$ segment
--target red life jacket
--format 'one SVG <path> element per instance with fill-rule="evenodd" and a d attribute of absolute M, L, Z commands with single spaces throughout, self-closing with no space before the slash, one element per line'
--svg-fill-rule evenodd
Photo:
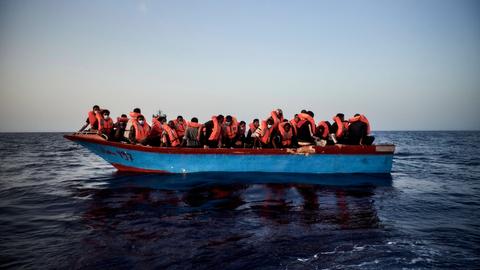
<path fill-rule="evenodd" d="M 172 147 L 174 147 L 180 144 L 180 141 L 176 132 L 174 128 L 173 130 L 168 124 L 163 124 L 163 128 L 166 132 L 168 136 Z"/>
<path fill-rule="evenodd" d="M 360 121 L 366 124 L 367 126 L 367 134 L 370 134 L 371 130 L 369 122 L 367 118 L 362 114 L 363 115 L 356 116 L 358 117 L 353 117 L 349 119 L 349 123 L 351 123 L 355 122 Z"/>
<path fill-rule="evenodd" d="M 208 140 L 212 141 L 219 140 L 220 138 L 221 132 L 221 128 L 217 119 L 217 116 L 212 116 L 212 120 L 214 125 L 212 131 L 212 132 L 209 137 Z"/>
<path fill-rule="evenodd" d="M 97 120 L 97 116 L 94 111 L 89 111 L 88 114 L 88 118 L 90 126 L 93 127 L 93 126 Z"/>
<path fill-rule="evenodd" d="M 225 129 L 226 135 L 229 139 L 233 139 L 236 137 L 238 130 L 238 122 L 236 118 L 232 116 L 232 121 L 230 125 L 231 126 L 225 125 Z"/>
<path fill-rule="evenodd" d="M 297 114 L 301 120 L 309 121 L 310 123 L 311 130 L 312 134 L 315 134 L 316 128 L 315 120 L 308 114 L 304 113 Z M 300 127 L 299 125 L 298 127 Z M 303 123 L 302 124 L 303 126 Z"/>
<path fill-rule="evenodd" d="M 297 133 L 297 121 L 296 123 L 295 119 L 291 119 L 290 122 L 291 125 L 295 134 Z"/>
<path fill-rule="evenodd" d="M 149 125 L 145 120 L 144 122 L 144 126 L 140 125 L 136 119 L 134 119 L 132 123 L 135 129 L 135 139 L 138 141 L 140 141 L 146 138 L 149 134 L 151 129 Z"/>
<path fill-rule="evenodd" d="M 338 129 L 337 127 L 336 135 L 335 133 L 336 138 L 342 138 L 344 134 L 344 126 L 342 122 L 338 116 L 334 116 L 333 119 L 333 120 L 337 125 Z"/>
<path fill-rule="evenodd" d="M 109 118 L 108 120 L 102 119 L 104 118 L 99 119 L 99 126 L 98 130 L 103 133 L 110 134 L 113 129 L 113 121 L 109 116 Z"/>
<path fill-rule="evenodd" d="M 287 146 L 291 145 L 293 134 L 293 130 L 291 127 L 288 133 L 285 129 L 285 124 L 287 124 L 287 122 L 283 122 L 279 124 L 278 128 L 281 135 L 282 143 L 283 146 Z"/>
<path fill-rule="evenodd" d="M 318 130 L 321 127 L 323 127 L 323 133 L 321 134 L 322 138 L 327 138 L 327 137 L 329 133 L 329 128 L 326 122 L 324 121 L 320 121 L 318 125 Z"/>
<path fill-rule="evenodd" d="M 185 135 L 186 127 L 187 129 L 187 124 L 185 120 L 181 123 L 177 120 L 177 119 L 173 120 L 173 121 L 175 125 L 175 130 L 176 132 L 179 137 L 183 137 Z"/>
<path fill-rule="evenodd" d="M 284 119 L 283 114 L 280 118 L 278 115 L 276 111 L 272 111 L 271 114 L 271 116 L 274 122 L 273 127 L 276 128 L 277 128 L 280 123 L 283 122 Z"/>
<path fill-rule="evenodd" d="M 260 141 L 265 144 L 268 144 L 270 141 L 271 134 L 273 130 L 273 125 L 272 128 L 268 129 L 267 121 L 262 121 L 261 126 L 262 134 L 260 137 Z"/>

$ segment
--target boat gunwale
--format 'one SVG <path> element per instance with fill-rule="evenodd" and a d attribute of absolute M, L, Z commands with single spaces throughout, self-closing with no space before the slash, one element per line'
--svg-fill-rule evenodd
<path fill-rule="evenodd" d="M 316 153 L 300 152 L 294 152 L 290 149 L 283 148 L 277 149 L 269 149 L 231 148 L 188 148 L 184 147 L 180 148 L 170 147 L 156 147 L 139 145 L 135 145 L 92 138 L 90 137 L 72 134 L 73 135 L 64 135 L 64 138 L 75 142 L 80 141 L 115 147 L 125 149 L 146 152 L 169 154 L 199 154 L 210 155 L 214 154 L 233 155 L 308 155 L 325 154 L 348 155 L 394 155 L 395 146 L 391 144 L 372 145 L 368 146 L 364 145 L 340 145 L 312 146 Z M 377 147 L 391 147 L 392 151 L 381 151 L 377 150 Z"/>

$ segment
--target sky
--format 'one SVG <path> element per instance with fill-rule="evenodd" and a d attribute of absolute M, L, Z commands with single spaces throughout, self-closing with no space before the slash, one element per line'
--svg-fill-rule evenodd
<path fill-rule="evenodd" d="M 203 122 L 215 114 L 232 115 L 248 122 L 255 118 L 267 118 L 271 110 L 281 108 L 289 119 L 302 109 L 313 110 L 316 121 L 330 120 L 335 113 L 342 112 L 348 116 L 361 112 L 369 118 L 373 130 L 480 130 L 480 2 L 463 0 L 399 0 L 266 1 L 262 0 L 222 1 L 151 1 L 117 0 L 89 1 L 17 1 L 1 0 L 0 5 L 0 132 L 75 131 L 82 126 L 91 107 L 96 104 L 109 109 L 114 117 L 140 107 L 148 119 L 160 108 L 170 119 L 182 114 L 187 119 L 196 116 Z"/>

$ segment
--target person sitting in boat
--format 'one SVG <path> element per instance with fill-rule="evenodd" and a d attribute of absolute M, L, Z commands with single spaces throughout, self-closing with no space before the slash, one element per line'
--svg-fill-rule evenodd
<path fill-rule="evenodd" d="M 298 115 L 299 114 L 295 114 L 293 119 L 292 119 L 289 121 L 293 130 L 294 134 L 297 135 L 297 125 L 300 121 L 300 119 Z"/>
<path fill-rule="evenodd" d="M 363 115 L 357 113 L 353 117 L 349 119 L 348 132 L 348 143 L 355 145 L 371 145 L 375 138 L 369 135 L 371 131 L 370 130 L 370 125 L 368 119 Z"/>
<path fill-rule="evenodd" d="M 305 113 L 301 112 L 303 113 L 298 114 L 299 120 L 297 124 L 297 133 L 296 135 L 299 145 L 309 145 L 315 143 L 316 135 L 315 137 L 316 131 L 316 126 L 314 118 L 314 114 L 312 111 L 308 111 Z"/>
<path fill-rule="evenodd" d="M 133 124 L 134 121 L 138 119 L 136 118 L 141 115 L 141 112 L 140 108 L 134 108 L 133 112 L 130 112 L 129 114 L 131 118 L 130 119 L 127 123 L 125 130 L 124 137 L 126 138 L 130 138 L 130 132 L 132 128 Z"/>
<path fill-rule="evenodd" d="M 132 125 L 130 129 L 129 136 L 130 143 L 137 144 L 147 145 L 148 136 L 151 130 L 150 126 L 145 120 L 144 116 L 140 114 L 141 115 L 137 115 L 135 119 L 131 119 L 132 121 Z"/>
<path fill-rule="evenodd" d="M 221 142 L 222 142 L 221 138 L 222 134 L 222 125 L 224 121 L 224 117 L 223 115 L 220 115 L 216 116 L 212 116 L 211 120 L 207 121 L 204 125 L 204 132 L 202 132 L 202 139 L 204 146 L 210 148 L 214 148 L 221 147 Z"/>
<path fill-rule="evenodd" d="M 233 147 L 236 148 L 243 148 L 245 147 L 245 143 L 246 137 L 245 138 L 246 126 L 246 122 L 244 121 L 240 121 L 238 125 L 238 131 L 236 137 L 235 136 Z"/>
<path fill-rule="evenodd" d="M 102 113 L 97 114 L 98 127 L 98 131 L 96 132 L 100 135 L 104 134 L 103 135 L 107 136 L 108 139 L 113 139 L 114 135 L 114 125 L 113 121 L 110 117 L 110 111 L 106 109 L 105 109 L 100 112 Z"/>
<path fill-rule="evenodd" d="M 178 118 L 174 120 L 173 121 L 175 125 L 175 129 L 181 144 L 187 128 L 187 124 L 185 120 L 184 122 L 183 116 L 180 115 L 176 117 Z"/>
<path fill-rule="evenodd" d="M 254 147 L 258 147 L 259 146 L 262 148 L 273 148 L 272 139 L 275 135 L 274 130 L 275 130 L 273 126 L 274 124 L 274 120 L 270 117 L 265 122 L 265 120 L 261 122 L 260 128 L 260 132 L 259 136 L 255 138 Z"/>
<path fill-rule="evenodd" d="M 115 132 L 114 139 L 116 141 L 126 141 L 128 140 L 124 137 L 124 133 L 129 119 L 126 114 L 123 114 L 119 117 L 117 117 L 117 120 L 115 124 L 114 125 Z"/>
<path fill-rule="evenodd" d="M 330 144 L 330 145 L 334 143 L 329 139 L 329 136 L 331 125 L 329 122 L 330 121 L 320 121 L 317 126 L 316 131 L 316 137 L 317 137 L 321 140 L 323 140 L 323 145 Z"/>
<path fill-rule="evenodd" d="M 164 131 L 163 126 L 163 125 L 166 121 L 166 117 L 160 114 L 157 114 L 152 116 L 152 125 L 151 130 L 148 137 L 148 145 L 153 146 L 160 146 L 161 144 L 162 136 Z"/>
<path fill-rule="evenodd" d="M 274 137 L 272 141 L 273 147 L 276 148 L 289 148 L 293 147 L 293 143 L 294 139 L 293 129 L 288 121 L 285 120 L 278 125 L 278 131 Z"/>
<path fill-rule="evenodd" d="M 247 135 L 245 139 L 245 147 L 249 148 L 253 147 L 254 141 L 254 136 L 252 136 L 259 127 L 260 126 L 259 121 L 259 119 L 254 119 L 249 125 L 249 129 L 247 133 Z"/>
<path fill-rule="evenodd" d="M 180 140 L 175 130 L 175 125 L 174 121 L 170 120 L 167 124 L 164 123 L 162 127 L 163 127 L 164 133 L 163 131 L 162 141 L 163 145 L 169 147 L 178 147 L 182 144 L 180 144 Z"/>
<path fill-rule="evenodd" d="M 347 142 L 347 126 L 344 120 L 344 114 L 342 113 L 337 113 L 333 118 L 333 123 L 329 131 L 330 133 L 329 138 L 336 144 L 342 144 Z"/>
<path fill-rule="evenodd" d="M 97 114 L 101 113 L 99 112 L 101 111 L 99 106 L 98 105 L 94 105 L 91 112 L 90 110 L 88 113 L 88 116 L 86 120 L 86 124 L 77 132 L 81 132 L 84 131 L 89 125 L 91 131 L 98 130 L 98 123 Z"/>
<path fill-rule="evenodd" d="M 234 146 L 238 131 L 238 122 L 236 118 L 230 115 L 225 116 L 225 121 L 223 125 L 222 132 L 222 143 L 226 148 L 230 148 Z"/>
<path fill-rule="evenodd" d="M 187 126 L 183 140 L 183 145 L 190 148 L 196 148 L 201 147 L 200 140 L 200 134 L 202 127 L 202 125 L 198 123 L 198 119 L 195 117 L 193 117 L 190 122 L 188 122 Z"/>
<path fill-rule="evenodd" d="M 274 128 L 277 128 L 279 124 L 283 122 L 284 121 L 283 112 L 281 109 L 277 109 L 271 112 L 271 116 L 274 122 Z"/>

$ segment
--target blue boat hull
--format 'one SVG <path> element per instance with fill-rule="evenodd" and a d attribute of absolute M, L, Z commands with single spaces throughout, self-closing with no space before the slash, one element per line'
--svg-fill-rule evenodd
<path fill-rule="evenodd" d="M 281 155 L 276 152 L 272 154 L 261 152 L 235 152 L 235 149 L 231 149 L 231 154 L 223 152 L 219 153 L 211 152 L 205 153 L 194 153 L 177 151 L 155 152 L 152 147 L 132 146 L 127 147 L 118 143 L 100 142 L 93 140 L 73 140 L 104 159 L 122 171 L 169 173 L 225 172 L 257 172 L 280 173 L 303 173 L 320 174 L 343 173 L 390 173 L 392 167 L 393 151 L 366 153 L 335 153 L 292 154 L 285 152 Z M 200 152 L 204 149 L 199 149 Z"/>

